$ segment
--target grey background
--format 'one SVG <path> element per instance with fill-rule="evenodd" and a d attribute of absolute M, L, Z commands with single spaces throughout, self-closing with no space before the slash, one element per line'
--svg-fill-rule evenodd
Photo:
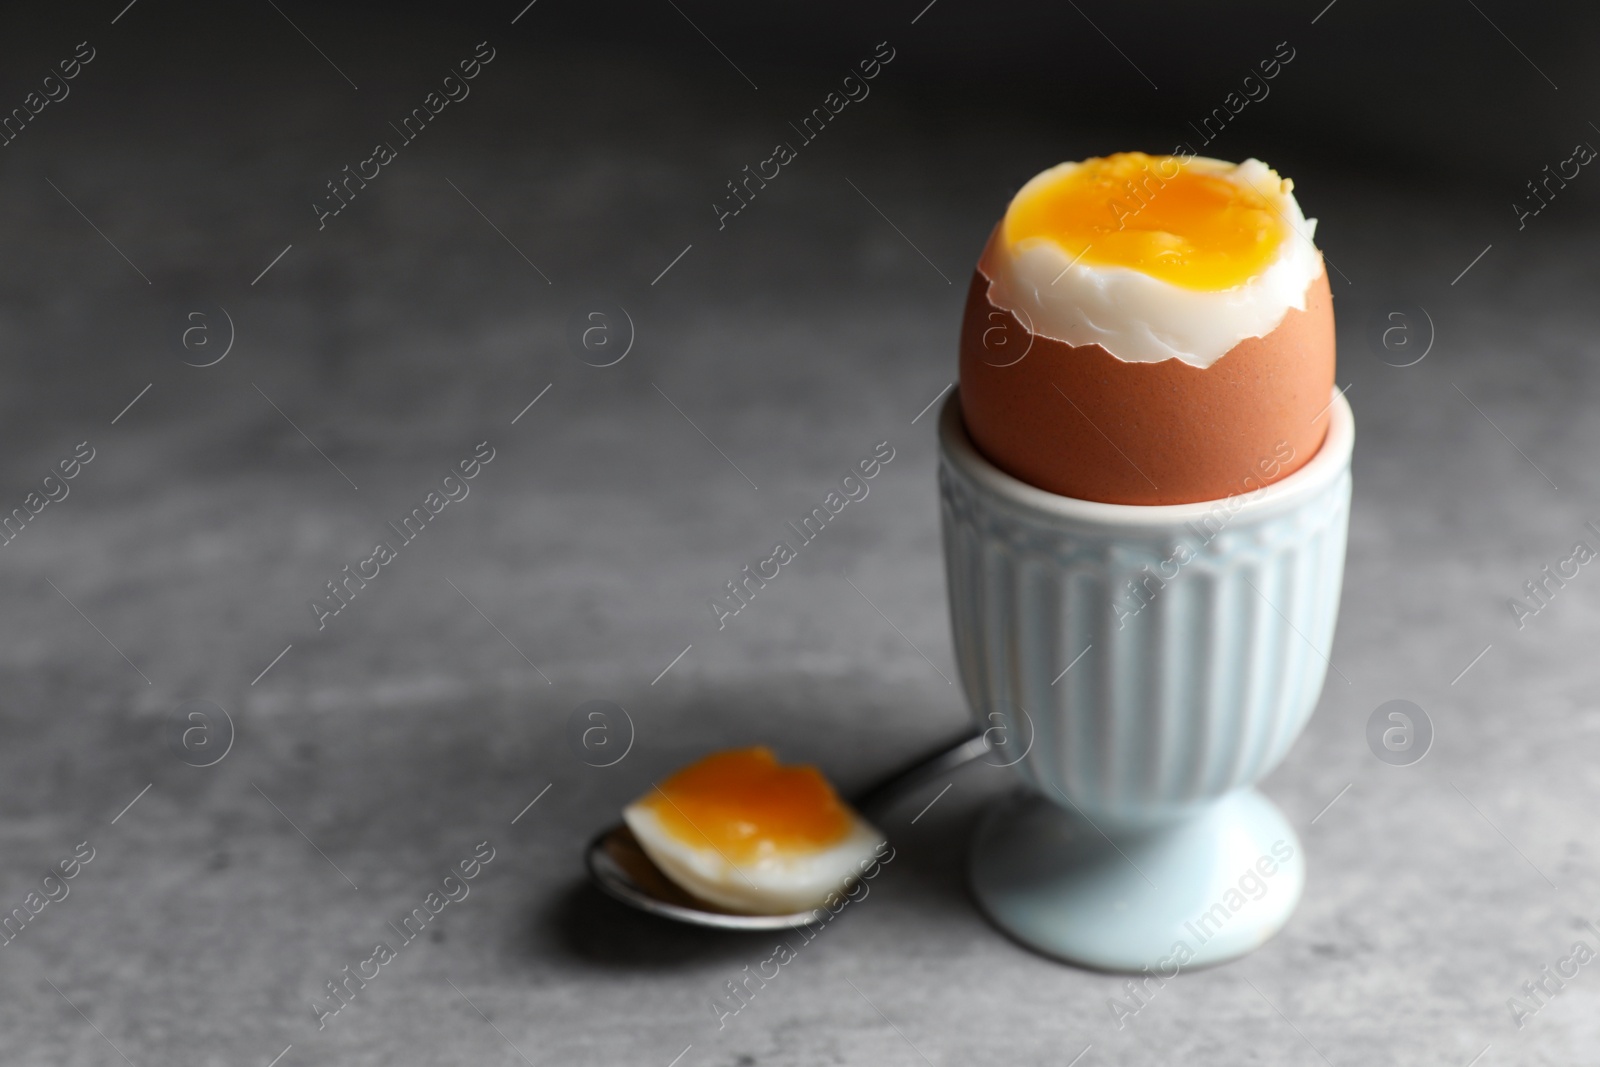
<path fill-rule="evenodd" d="M 1519 632 L 1506 602 L 1597 519 L 1593 191 L 1586 173 L 1519 233 L 1509 202 L 1584 133 L 1586 14 L 1439 4 L 1399 16 L 1354 0 L 1293 10 L 1245 4 L 1166 25 L 1161 8 L 1001 9 L 944 0 L 872 10 L 688 5 L 613 9 L 511 4 L 456 14 L 247 6 L 223 16 L 144 0 L 14 19 L 4 40 L 0 104 L 20 98 L 83 38 L 99 56 L 0 158 L 0 504 L 9 511 L 84 439 L 96 459 L 0 555 L 0 904 L 11 909 L 81 840 L 97 857 L 0 955 L 0 1056 L 14 1063 L 262 1064 L 413 1062 L 596 1063 L 705 1065 L 1005 1062 L 1079 1064 L 1572 1064 L 1594 1045 L 1600 980 L 1588 967 L 1519 1031 L 1505 1001 L 1594 930 L 1599 579 L 1587 568 Z M 707 1004 L 775 941 L 672 927 L 614 906 L 583 883 L 581 844 L 657 776 L 710 747 L 764 741 L 852 786 L 960 729 L 937 531 L 932 414 L 913 419 L 950 383 L 966 271 L 1013 188 L 1048 163 L 1136 145 L 1158 151 L 1283 38 L 1300 50 L 1268 100 L 1245 111 L 1214 151 L 1263 157 L 1293 177 L 1336 275 L 1341 371 L 1359 422 L 1350 558 L 1332 676 L 1313 724 L 1265 787 L 1304 834 L 1311 882 L 1292 925 L 1254 957 L 1173 981 L 1121 1031 L 1106 1008 L 1121 981 L 1038 959 L 986 926 L 963 892 L 962 847 L 976 812 L 1010 781 L 974 767 L 912 827 L 931 790 L 886 821 L 900 856 L 848 912 L 720 1032 Z M 719 633 L 706 602 L 882 439 L 897 456 L 836 524 Z M 485 438 L 498 450 L 470 490 L 320 633 L 306 604 Z M 485 38 L 498 58 L 348 209 L 318 233 L 309 201 Z M 720 233 L 708 204 L 884 38 L 900 55 L 830 129 Z M 308 1004 L 485 839 L 497 854 L 473 888 L 320 1033 Z M 628 308 L 638 332 L 627 360 L 598 370 L 566 350 L 567 321 L 598 291 Z M 566 739 L 570 711 L 591 698 L 617 701 L 637 728 L 629 756 L 606 770 L 583 765 Z M 232 751 L 212 768 L 187 767 L 167 746 L 173 709 L 190 698 L 219 702 L 238 728 Z M 1397 696 L 1423 706 L 1437 735 L 1422 763 L 1390 768 L 1366 749 L 1367 716 Z M 1385 367 L 1367 341 L 1389 310 L 1426 307 L 1438 337 L 1420 365 Z M 238 332 L 229 358 L 207 370 L 183 366 L 173 346 L 189 309 L 225 306 Z"/>

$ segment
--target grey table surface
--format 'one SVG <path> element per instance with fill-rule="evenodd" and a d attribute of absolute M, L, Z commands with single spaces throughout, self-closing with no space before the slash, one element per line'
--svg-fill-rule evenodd
<path fill-rule="evenodd" d="M 709 52 L 642 75 L 624 60 L 574 59 L 497 29 L 495 62 L 323 230 L 308 204 L 437 81 L 431 69 L 368 57 L 359 95 L 308 50 L 207 93 L 180 81 L 128 88 L 136 64 L 107 29 L 72 98 L 41 114 L 0 169 L 1 503 L 9 512 L 85 440 L 95 458 L 0 554 L 0 906 L 15 908 L 82 841 L 95 857 L 0 953 L 0 1061 L 23 1064 L 553 1063 L 679 1066 L 836 1063 L 1217 1064 L 1573 1064 L 1593 1059 L 1600 978 L 1585 969 L 1520 1028 L 1506 1002 L 1580 940 L 1600 948 L 1593 814 L 1600 792 L 1599 579 L 1586 568 L 1520 630 L 1506 602 L 1600 519 L 1593 229 L 1553 209 L 1518 233 L 1498 198 L 1417 191 L 1338 169 L 1280 161 L 1238 129 L 1227 154 L 1259 154 L 1291 171 L 1335 270 L 1341 365 L 1358 424 L 1350 553 L 1332 674 L 1312 725 L 1264 787 L 1304 835 L 1310 885 L 1288 929 L 1243 962 L 1180 976 L 1120 1028 L 1107 1007 L 1122 981 L 1035 957 L 986 925 L 964 893 L 963 844 L 981 807 L 1013 785 L 1000 771 L 972 768 L 913 826 L 928 793 L 885 820 L 900 854 L 862 900 L 722 1027 L 709 1005 L 776 940 L 677 927 L 623 910 L 584 883 L 581 845 L 659 774 L 712 747 L 765 741 L 852 786 L 964 726 L 945 613 L 929 405 L 952 381 L 963 281 L 1011 189 L 1047 163 L 1165 136 L 925 108 L 885 70 L 876 87 L 721 231 L 710 205 L 833 77 L 800 70 L 754 94 Z M 707 602 L 880 440 L 896 452 L 870 492 L 721 631 Z M 494 461 L 323 630 L 307 605 L 486 440 Z M 461 899 L 320 1028 L 312 1003 L 485 840 L 495 856 Z M 1425 708 L 1437 737 L 1420 764 L 1391 768 L 1367 750 L 1367 716 L 1397 696 Z M 568 323 L 599 293 L 627 308 L 637 335 L 626 359 L 602 369 L 575 358 Z M 613 700 L 632 716 L 633 748 L 614 767 L 588 767 L 570 745 L 573 708 Z M 189 767 L 169 744 L 177 708 L 192 699 L 225 707 L 236 735 L 220 763 Z M 1427 359 L 1403 370 L 1379 363 L 1368 339 L 1387 313 L 1425 307 L 1437 334 Z M 214 367 L 185 366 L 177 337 L 197 320 L 221 340 L 232 317 L 233 349 Z M 473 52 L 467 37 L 417 45 L 441 67 Z"/>

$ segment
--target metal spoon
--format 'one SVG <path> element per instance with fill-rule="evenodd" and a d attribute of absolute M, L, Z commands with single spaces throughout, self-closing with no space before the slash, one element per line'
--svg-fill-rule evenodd
<path fill-rule="evenodd" d="M 815 921 L 814 911 L 777 915 L 755 915 L 732 912 L 696 898 L 672 882 L 650 860 L 625 824 L 619 823 L 600 832 L 586 849 L 586 861 L 591 878 L 606 894 L 637 909 L 677 921 L 718 928 L 740 930 L 764 930 L 799 927 Z M 899 769 L 858 794 L 851 803 L 859 811 L 882 810 L 917 789 L 983 755 L 990 748 L 986 732 L 967 736 Z"/>

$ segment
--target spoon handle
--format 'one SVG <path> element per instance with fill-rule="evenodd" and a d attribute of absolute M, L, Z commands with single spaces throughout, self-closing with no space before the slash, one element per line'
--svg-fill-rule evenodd
<path fill-rule="evenodd" d="M 858 810 L 865 811 L 886 809 L 905 796 L 983 755 L 989 748 L 986 732 L 966 734 L 953 743 L 947 743 L 931 753 L 908 763 L 855 796 L 853 804 Z"/>

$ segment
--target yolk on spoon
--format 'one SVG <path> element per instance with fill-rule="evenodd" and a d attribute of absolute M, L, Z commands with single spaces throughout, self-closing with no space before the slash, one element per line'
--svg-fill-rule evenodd
<path fill-rule="evenodd" d="M 1133 152 L 1091 159 L 1017 196 L 1004 219 L 1004 238 L 1012 248 L 1040 239 L 1054 242 L 1067 256 L 1089 264 L 1130 268 L 1189 290 L 1220 291 L 1244 283 L 1270 265 L 1290 229 L 1267 198 L 1258 189 L 1173 156 L 1154 156 Z"/>
<path fill-rule="evenodd" d="M 853 825 L 853 814 L 815 766 L 781 766 L 770 748 L 760 746 L 715 753 L 669 776 L 639 802 L 650 807 L 668 833 L 689 844 L 714 846 L 730 863 L 747 863 L 769 854 L 817 851 L 844 840 Z"/>

